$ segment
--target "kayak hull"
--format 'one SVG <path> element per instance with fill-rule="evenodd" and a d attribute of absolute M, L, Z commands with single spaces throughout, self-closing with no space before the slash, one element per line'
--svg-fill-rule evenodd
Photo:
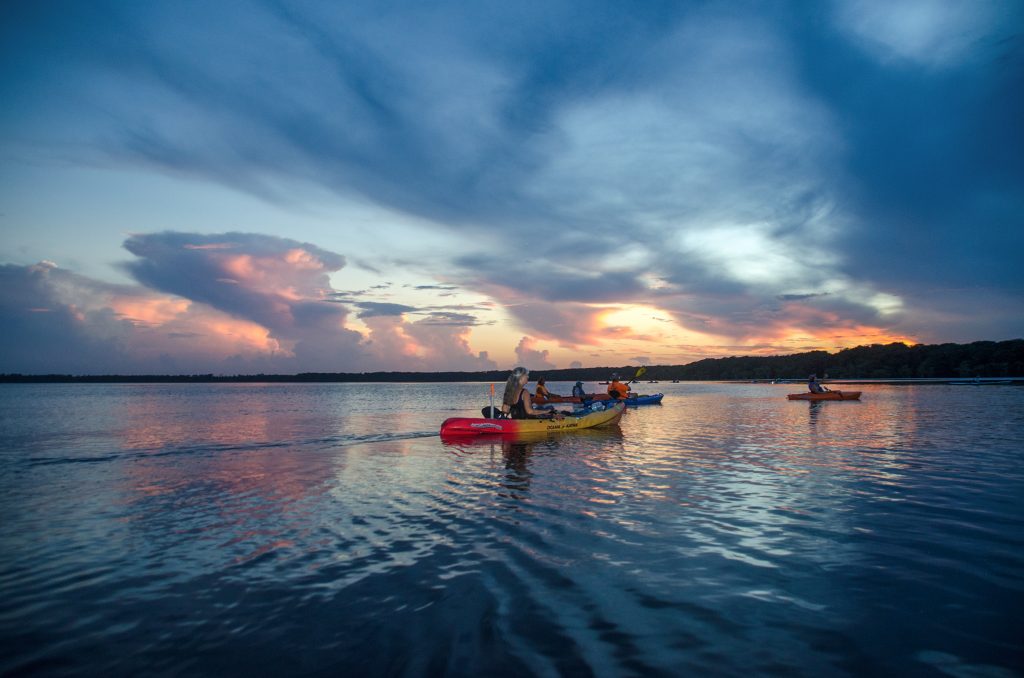
<path fill-rule="evenodd" d="M 568 415 L 563 419 L 516 419 L 450 418 L 442 423 L 440 435 L 444 437 L 490 435 L 511 435 L 537 433 L 565 432 L 615 424 L 621 416 L 625 408 L 624 404 L 618 403 L 606 409 L 588 412 L 579 416 Z"/>
<path fill-rule="evenodd" d="M 623 399 L 621 400 L 629 406 L 645 405 L 660 404 L 664 396 L 661 392 L 657 394 L 643 395 Z"/>
<path fill-rule="evenodd" d="M 539 405 L 543 404 L 562 403 L 582 403 L 580 397 L 551 395 L 552 396 L 532 396 L 531 403 Z M 595 396 L 593 400 L 600 399 Z"/>
<path fill-rule="evenodd" d="M 786 397 L 790 400 L 808 400 L 812 401 L 831 400 L 859 400 L 861 392 L 857 391 L 831 391 L 823 393 L 810 393 L 790 394 Z"/>
<path fill-rule="evenodd" d="M 665 394 L 657 394 L 632 396 L 620 400 L 628 405 L 637 405 L 656 404 L 660 403 Z M 580 403 L 584 400 L 578 397 L 553 395 L 549 397 L 533 397 L 532 402 L 537 405 L 564 403 Z M 606 401 L 611 400 L 611 396 L 607 394 L 595 394 L 587 396 L 586 401 Z"/>

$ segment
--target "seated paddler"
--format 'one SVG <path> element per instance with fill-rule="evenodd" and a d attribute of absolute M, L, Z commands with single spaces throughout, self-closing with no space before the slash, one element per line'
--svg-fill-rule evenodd
<path fill-rule="evenodd" d="M 572 396 L 580 398 L 581 400 L 587 398 L 587 395 L 584 389 L 582 381 L 577 381 L 572 390 Z"/>
<path fill-rule="evenodd" d="M 552 395 L 550 391 L 546 388 L 545 378 L 538 378 L 537 384 L 535 390 L 535 397 L 549 399 Z"/>
<path fill-rule="evenodd" d="M 530 394 L 526 387 L 529 380 L 529 371 L 523 367 L 516 367 L 507 379 L 501 409 L 512 419 L 564 418 L 563 413 L 553 412 L 544 412 L 534 409 Z"/>
<path fill-rule="evenodd" d="M 619 377 L 616 373 L 612 378 L 611 382 L 608 386 L 607 393 L 615 399 L 622 399 L 628 397 L 630 389 L 630 384 L 621 382 Z"/>

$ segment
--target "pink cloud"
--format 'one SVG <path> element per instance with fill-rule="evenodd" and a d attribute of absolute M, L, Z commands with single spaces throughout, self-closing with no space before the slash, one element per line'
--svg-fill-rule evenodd
<path fill-rule="evenodd" d="M 0 318 L 10 330 L 0 346 L 0 371 L 124 372 L 281 372 L 393 370 L 476 370 L 496 367 L 485 352 L 474 351 L 470 345 L 474 315 L 395 305 L 375 306 L 379 314 L 363 318 L 366 335 L 347 326 L 350 312 L 331 286 L 329 274 L 345 266 L 345 258 L 307 243 L 260 235 L 240 233 L 204 235 L 165 232 L 133 235 L 124 245 L 138 258 L 124 266 L 141 285 L 115 285 L 87 278 L 46 262 L 29 267 L 0 266 L 5 282 L 0 299 Z M 408 321 L 405 311 L 425 316 L 422 320 Z"/>
<path fill-rule="evenodd" d="M 555 364 L 549 361 L 549 350 L 538 350 L 534 339 L 528 336 L 523 336 L 515 349 L 518 363 L 532 371 L 542 369 L 555 369 Z"/>

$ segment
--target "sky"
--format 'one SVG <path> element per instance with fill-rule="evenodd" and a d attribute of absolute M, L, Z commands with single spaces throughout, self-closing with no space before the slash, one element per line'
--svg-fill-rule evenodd
<path fill-rule="evenodd" d="M 840 2 L 361 2 L 94 2 L 6 2 L 0 10 L 0 373 L 261 373 L 466 370 L 686 363 L 708 357 L 781 354 L 898 341 L 929 344 L 1024 337 L 1024 0 L 851 0 Z"/>

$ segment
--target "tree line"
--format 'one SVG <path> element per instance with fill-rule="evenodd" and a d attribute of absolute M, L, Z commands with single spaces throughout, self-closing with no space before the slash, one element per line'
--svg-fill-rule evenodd
<path fill-rule="evenodd" d="M 641 380 L 717 380 L 806 379 L 809 374 L 832 379 L 962 378 L 985 377 L 1024 377 L 1024 338 L 1000 342 L 982 341 L 966 344 L 908 345 L 901 343 L 860 346 L 831 353 L 822 350 L 780 356 L 708 358 L 687 364 L 647 366 Z M 506 380 L 508 370 L 473 372 L 393 372 L 269 374 L 243 375 L 36 375 L 0 374 L 0 383 L 74 383 L 269 382 L 445 382 L 468 381 L 499 382 Z M 531 379 L 543 377 L 552 381 L 604 381 L 614 374 L 630 380 L 641 366 L 624 365 L 573 369 L 533 370 Z"/>

